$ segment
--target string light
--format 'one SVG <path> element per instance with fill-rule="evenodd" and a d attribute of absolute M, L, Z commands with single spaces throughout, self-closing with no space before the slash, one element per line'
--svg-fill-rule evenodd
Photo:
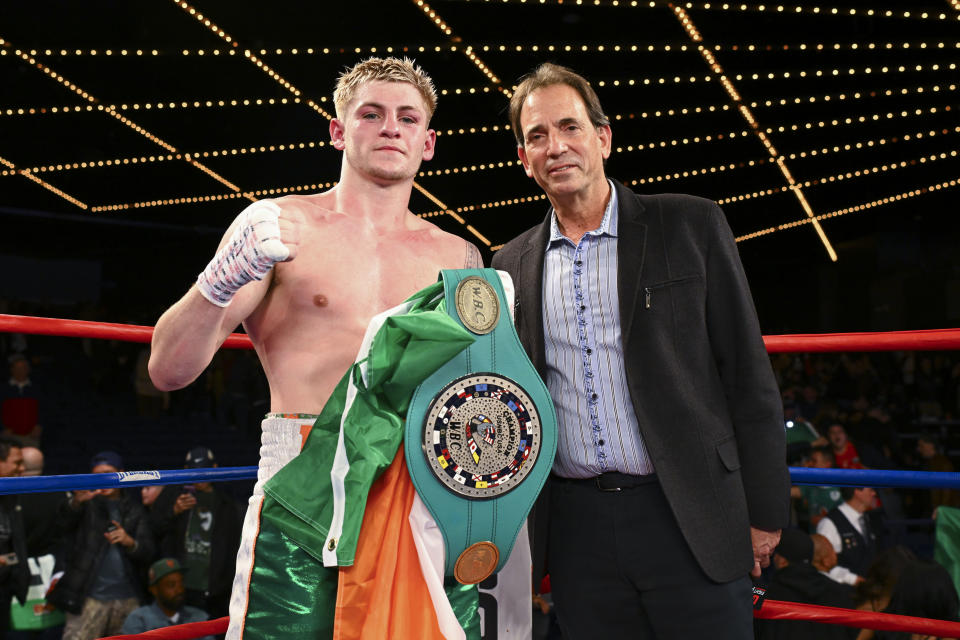
<path fill-rule="evenodd" d="M 940 21 L 952 19 L 948 14 L 926 11 L 906 11 L 868 8 L 808 7 L 799 6 L 733 3 L 702 2 L 700 3 L 686 2 L 684 8 L 711 11 L 733 11 L 793 15 L 806 14 L 845 17 L 858 16 L 929 21 Z M 675 8 L 675 3 L 670 0 L 648 0 L 641 2 L 637 0 L 593 0 L 588 3 L 598 8 L 602 6 L 632 8 Z M 499 4 L 525 4 L 528 0 L 481 0 L 486 3 L 495 2 Z M 536 0 L 541 4 L 570 4 L 569 0 Z M 584 0 L 574 0 L 577 6 L 584 4 Z M 949 0 L 953 6 L 959 0 Z M 467 2 L 480 0 L 464 0 Z"/>
<path fill-rule="evenodd" d="M 797 79 L 865 75 L 876 75 L 930 71 L 940 72 L 945 71 L 955 71 L 958 63 L 934 63 L 926 65 L 921 64 L 892 66 L 884 65 L 879 67 L 869 66 L 858 68 L 824 68 L 808 70 L 773 72 L 757 72 L 739 73 L 726 79 L 727 83 L 734 81 L 765 81 L 781 79 Z M 694 84 L 700 82 L 708 83 L 715 81 L 713 76 L 680 76 L 665 76 L 603 80 L 596 82 L 597 87 L 605 88 L 621 88 L 638 86 Z M 441 95 L 467 95 L 490 89 L 483 87 L 460 87 L 452 89 L 441 89 Z M 706 59 L 706 53 L 711 53 L 704 45 L 702 54 Z M 724 79 L 716 78 L 723 83 Z"/>
<path fill-rule="evenodd" d="M 757 101 L 750 103 L 751 108 L 771 107 L 804 104 L 809 103 L 852 100 L 862 100 L 870 98 L 901 96 L 905 96 L 911 93 L 923 94 L 927 92 L 952 92 L 957 90 L 958 85 L 951 84 L 945 86 L 935 85 L 931 86 L 905 87 L 896 89 L 874 90 L 862 93 L 856 92 L 849 94 L 842 93 L 838 94 L 826 94 L 818 96 L 796 97 L 765 100 L 761 103 Z"/>
<path fill-rule="evenodd" d="M 856 150 L 889 144 L 893 144 L 902 141 L 909 141 L 912 139 L 920 139 L 924 137 L 934 137 L 938 135 L 946 135 L 952 133 L 960 133 L 960 125 L 952 129 L 943 129 L 939 131 L 933 130 L 916 132 L 912 134 L 909 133 L 899 137 L 894 136 L 889 139 L 885 138 L 880 138 L 833 146 L 792 153 L 787 156 L 788 159 L 802 159 L 808 156 L 814 157 L 818 155 L 825 155 L 833 153 Z"/>
<path fill-rule="evenodd" d="M 0 164 L 9 168 L 9 171 L 4 171 L 3 174 L 13 173 L 20 175 L 38 184 L 42 187 L 84 210 L 88 209 L 88 205 L 71 195 L 58 188 L 34 175 L 30 170 L 24 169 L 18 169 L 14 163 L 0 156 Z"/>
<path fill-rule="evenodd" d="M 500 80 L 475 52 L 472 46 L 468 46 L 460 50 L 466 58 L 486 76 L 489 82 L 493 84 L 496 88 L 509 98 L 513 95 L 509 90 L 501 86 Z M 452 30 L 448 24 L 423 0 L 413 0 L 416 4 L 446 36 L 452 37 Z M 437 47 L 438 52 L 441 49 Z"/>
<path fill-rule="evenodd" d="M 520 160 L 509 162 L 491 162 L 483 164 L 432 170 L 420 171 L 418 177 L 429 177 L 445 175 L 457 174 L 503 168 L 521 166 Z"/>
<path fill-rule="evenodd" d="M 472 205 L 465 205 L 457 208 L 452 212 L 458 214 L 515 205 L 546 200 L 546 194 L 540 194 L 531 196 L 511 198 Z M 423 218 L 435 217 L 439 215 L 452 213 L 450 210 L 444 209 L 417 214 Z"/>
<path fill-rule="evenodd" d="M 761 53 L 780 51 L 858 51 L 895 50 L 960 49 L 960 42 L 930 41 L 889 42 L 856 42 L 773 44 L 713 44 L 708 47 L 715 52 L 726 51 Z M 473 51 L 492 52 L 534 52 L 628 53 L 685 52 L 692 49 L 685 44 L 595 44 L 589 43 L 569 44 L 530 44 L 503 43 L 473 46 Z M 279 48 L 271 49 L 261 48 L 258 53 L 260 58 L 273 57 L 318 56 L 352 54 L 403 53 L 432 51 L 439 52 L 453 52 L 464 51 L 464 47 L 458 44 L 442 45 L 418 45 L 321 48 L 307 47 Z M 38 55 L 68 57 L 94 57 L 98 55 L 124 57 L 157 56 L 236 56 L 238 52 L 236 48 L 214 49 L 184 49 L 174 52 L 159 50 L 138 50 L 48 49 L 43 50 L 31 49 L 30 54 L 34 56 Z M 0 50 L 0 56 L 8 54 L 5 50 Z"/>
<path fill-rule="evenodd" d="M 272 79 L 298 98 L 302 96 L 302 92 L 265 63 L 249 49 L 242 50 L 242 55 Z M 232 37 L 210 20 L 184 0 L 171 0 L 178 6 L 191 15 L 232 47 L 237 48 L 238 44 Z M 335 118 L 312 99 L 307 98 L 303 101 L 314 110 L 329 120 Z"/>
<path fill-rule="evenodd" d="M 813 219 L 815 213 L 806 198 L 800 186 L 797 185 L 783 158 L 777 151 L 772 142 L 763 130 L 761 130 L 749 107 L 743 103 L 739 94 L 733 84 L 727 77 L 718 61 L 710 50 L 702 45 L 698 45 L 699 52 L 712 71 L 718 78 L 730 98 L 736 105 L 741 115 L 750 126 L 753 132 L 761 141 L 787 181 L 790 190 L 797 199 L 808 218 Z M 673 6 L 673 12 L 693 42 L 698 43 L 702 41 L 702 37 L 685 11 L 678 6 Z M 836 262 L 838 258 L 836 253 L 820 224 L 814 220 L 813 225 L 831 260 Z"/>
<path fill-rule="evenodd" d="M 871 114 L 854 117 L 846 117 L 842 119 L 821 120 L 789 125 L 782 125 L 765 129 L 766 133 L 806 130 L 820 128 L 833 127 L 881 121 L 885 119 L 891 119 L 930 115 L 940 112 L 948 112 L 953 109 L 949 104 L 939 107 L 932 107 L 925 109 L 902 110 L 897 113 L 892 112 Z"/>
<path fill-rule="evenodd" d="M 956 70 L 956 63 L 941 64 L 934 63 L 925 66 L 921 64 L 889 66 L 885 65 L 878 67 L 869 66 L 860 68 L 853 68 L 841 69 L 837 68 L 794 71 L 772 72 L 755 72 L 747 74 L 738 74 L 733 78 L 738 81 L 751 81 L 805 78 L 814 77 L 818 78 L 826 76 L 831 77 L 879 74 L 908 73 L 928 71 Z"/>
<path fill-rule="evenodd" d="M 29 64 L 92 104 L 96 105 L 96 109 L 112 117 L 172 154 L 178 154 L 177 149 L 120 113 L 114 107 L 101 105 L 95 97 L 39 61 L 34 57 L 16 48 L 14 53 Z M 184 155 L 183 160 L 235 191 L 239 191 L 239 187 L 188 155 Z M 41 184 L 43 182 L 30 174 L 21 174 Z"/>
<path fill-rule="evenodd" d="M 51 164 L 32 167 L 28 170 L 39 173 L 54 172 L 102 167 L 106 167 L 135 164 L 144 164 L 177 160 L 181 160 L 188 156 L 196 158 L 223 157 L 272 152 L 280 152 L 311 149 L 327 146 L 325 141 L 309 141 L 296 143 L 267 145 L 197 151 L 186 154 L 171 154 L 151 156 L 139 156 L 101 160 Z M 0 176 L 9 174 L 7 172 L 1 172 Z"/>
<path fill-rule="evenodd" d="M 672 173 L 631 180 L 629 183 L 632 186 L 638 186 L 646 184 L 657 183 L 672 180 L 724 172 L 742 168 L 750 168 L 762 165 L 768 163 L 767 159 L 762 158 L 757 160 L 744 161 L 719 165 L 697 169 L 693 169 L 678 171 Z"/>
<path fill-rule="evenodd" d="M 265 197 L 275 196 L 306 191 L 316 191 L 322 189 L 329 189 L 338 183 L 334 180 L 333 182 L 299 185 L 286 187 L 268 188 L 240 193 L 233 193 L 211 194 L 199 196 L 191 196 L 104 205 L 91 206 L 91 212 L 119 211 L 124 210 L 146 208 L 184 204 L 189 204 L 245 198 L 253 200 Z"/>
<path fill-rule="evenodd" d="M 848 207 L 817 216 L 818 221 L 858 212 L 915 197 L 936 191 L 951 188 L 960 185 L 960 179 L 952 179 L 950 180 L 873 200 L 868 202 Z M 737 237 L 736 242 L 748 240 L 810 223 L 811 219 L 801 219 L 791 222 L 771 227 Z"/>
<path fill-rule="evenodd" d="M 957 151 L 953 150 L 914 159 L 896 162 L 849 171 L 843 173 L 812 179 L 796 184 L 800 187 L 806 188 L 823 184 L 864 177 L 877 173 L 891 171 L 934 162 L 944 159 L 957 157 Z M 788 191 L 790 187 L 779 187 L 732 196 L 716 200 L 718 204 L 723 205 L 767 196 Z"/>

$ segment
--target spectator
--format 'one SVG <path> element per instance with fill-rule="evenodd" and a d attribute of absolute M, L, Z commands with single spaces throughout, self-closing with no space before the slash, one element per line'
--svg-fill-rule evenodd
<path fill-rule="evenodd" d="M 229 601 L 235 570 L 236 554 L 239 546 L 242 521 L 240 507 L 232 497 L 209 482 L 199 482 L 181 487 L 167 486 L 156 500 L 151 518 L 154 530 L 161 540 L 162 554 L 177 558 L 187 571 L 184 577 L 187 603 L 208 612 L 214 618 L 228 615 Z M 198 446 L 187 452 L 185 468 L 191 469 L 212 468 L 218 466 L 213 452 L 206 447 Z"/>
<path fill-rule="evenodd" d="M 811 536 L 797 529 L 785 529 L 773 556 L 774 573 L 765 597 L 774 600 L 848 608 L 853 608 L 853 587 L 839 584 L 820 572 L 814 565 L 815 546 Z M 805 621 L 768 620 L 757 620 L 755 624 L 759 640 L 794 640 L 809 639 L 844 640 L 855 637 L 855 631 L 844 627 Z M 832 547 L 826 542 L 826 547 L 832 551 Z"/>
<path fill-rule="evenodd" d="M 63 576 L 50 593 L 49 600 L 68 614 L 63 640 L 88 640 L 106 635 L 117 635 L 129 612 L 138 607 L 143 594 L 138 565 L 143 565 L 153 557 L 155 547 L 144 510 L 140 503 L 131 499 L 119 488 L 91 490 L 77 490 L 61 511 L 65 533 L 72 536 L 71 553 Z M 91 462 L 91 473 L 115 473 L 123 469 L 122 458 L 112 450 L 95 454 Z"/>
<path fill-rule="evenodd" d="M 63 538 L 58 525 L 58 514 L 68 496 L 63 492 L 25 494 L 19 497 L 24 528 L 26 535 L 26 551 L 30 568 L 30 587 L 27 593 L 27 598 L 18 612 L 14 611 L 13 628 L 17 630 L 8 634 L 8 640 L 60 640 L 63 631 L 64 615 L 44 598 L 52 582 L 57 556 L 60 552 Z M 43 453 L 35 447 L 22 447 L 24 470 L 21 475 L 26 477 L 43 475 L 44 459 Z"/>
<path fill-rule="evenodd" d="M 20 476 L 27 477 L 32 477 L 42 475 L 44 461 L 44 457 L 42 452 L 39 448 L 31 446 L 25 446 L 21 448 L 23 460 L 23 471 Z"/>
<path fill-rule="evenodd" d="M 925 434 L 918 438 L 916 450 L 921 459 L 921 463 L 923 471 L 946 472 L 954 472 L 954 467 L 950 460 L 941 452 L 937 439 L 933 435 Z M 957 490 L 942 488 L 935 488 L 927 491 L 928 501 L 924 506 L 924 515 L 929 516 L 933 514 L 939 506 L 944 505 L 954 507 L 960 507 L 960 494 Z"/>
<path fill-rule="evenodd" d="M 37 386 L 30 378 L 31 369 L 28 359 L 21 354 L 15 354 L 9 358 L 10 377 L 2 392 L 2 404 L 0 404 L 0 419 L 3 425 L 3 435 L 18 437 L 24 444 L 38 445 L 42 432 L 39 417 L 40 394 Z"/>
<path fill-rule="evenodd" d="M 912 551 L 902 546 L 896 546 L 881 552 L 867 570 L 864 580 L 855 586 L 855 601 L 859 610 L 877 612 L 885 610 L 890 602 L 891 595 L 899 577 L 904 568 L 917 560 Z M 862 629 L 858 635 L 856 640 L 870 640 L 875 638 L 875 631 L 868 629 Z"/>
<path fill-rule="evenodd" d="M 11 601 L 14 596 L 21 602 L 25 602 L 30 576 L 27 561 L 27 555 L 23 520 L 16 495 L 0 495 L 0 639 L 10 627 Z M 17 477 L 23 472 L 23 458 L 19 442 L 6 436 L 0 436 L 0 477 Z"/>
<path fill-rule="evenodd" d="M 825 537 L 819 534 L 811 534 L 811 539 L 813 543 L 813 554 L 811 562 L 812 566 L 823 575 L 829 577 L 829 573 L 838 563 L 838 557 L 829 540 Z"/>
<path fill-rule="evenodd" d="M 951 622 L 957 622 L 960 600 L 949 574 L 942 566 L 934 562 L 917 560 L 906 565 L 895 585 L 892 592 L 889 605 L 883 612 L 898 615 L 904 615 Z M 935 637 L 923 634 L 912 634 L 905 632 L 877 631 L 876 636 L 877 640 L 937 640 Z"/>
<path fill-rule="evenodd" d="M 838 555 L 838 565 L 830 571 L 830 577 L 837 581 L 853 585 L 862 580 L 862 576 L 876 555 L 876 536 L 867 513 L 876 507 L 876 491 L 871 487 L 845 487 L 840 490 L 845 502 L 830 510 L 819 522 L 816 528 L 817 533 L 827 538 Z"/>
<path fill-rule="evenodd" d="M 797 409 L 799 416 L 808 421 L 814 422 L 818 419 L 821 408 L 818 390 L 812 385 L 809 384 L 804 386 L 801 392 L 801 398 L 797 405 Z"/>
<path fill-rule="evenodd" d="M 833 449 L 835 459 L 835 463 L 838 468 L 853 469 L 860 469 L 865 468 L 860 460 L 860 456 L 856 448 L 849 438 L 845 428 L 842 424 L 836 423 L 829 426 L 827 430 L 827 436 Z"/>
<path fill-rule="evenodd" d="M 184 569 L 175 558 L 162 558 L 151 565 L 148 574 L 148 589 L 155 599 L 151 605 L 142 606 L 132 611 L 123 623 L 122 634 L 138 634 L 155 629 L 171 626 L 203 621 L 209 619 L 208 614 L 202 610 L 185 604 L 184 579 Z M 204 636 L 199 640 L 213 640 L 211 636 Z"/>
<path fill-rule="evenodd" d="M 141 487 L 141 500 L 144 507 L 151 511 L 157 499 L 165 487 L 161 485 L 150 485 Z"/>
<path fill-rule="evenodd" d="M 808 527 L 815 527 L 819 522 L 829 511 L 844 501 L 839 487 L 823 486 L 793 486 L 791 492 L 792 497 L 799 499 L 798 518 L 799 523 Z M 834 457 L 833 450 L 827 446 L 814 448 L 804 466 L 825 469 L 834 468 Z"/>
<path fill-rule="evenodd" d="M 812 423 L 801 417 L 797 416 L 792 418 L 785 417 L 785 435 L 787 447 L 787 463 L 791 465 L 802 463 L 803 459 L 810 455 L 813 447 L 825 446 L 829 444 L 828 440 L 819 434 Z M 786 412 L 791 412 L 785 407 Z"/>
<path fill-rule="evenodd" d="M 67 494 L 63 492 L 52 492 L 50 493 L 31 493 L 20 496 L 20 501 L 27 539 L 27 552 L 30 557 L 37 557 L 58 552 L 62 536 L 58 521 L 60 511 L 67 499 Z M 20 475 L 26 477 L 43 475 L 44 455 L 40 449 L 33 447 L 23 447 L 24 472 Z"/>

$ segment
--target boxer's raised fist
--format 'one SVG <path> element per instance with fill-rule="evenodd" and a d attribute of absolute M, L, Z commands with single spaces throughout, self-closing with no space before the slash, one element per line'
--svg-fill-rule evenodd
<path fill-rule="evenodd" d="M 276 262 L 291 260 L 295 257 L 299 242 L 299 233 L 303 214 L 284 212 L 274 201 L 262 200 L 250 205 L 237 217 L 233 233 L 198 277 L 197 284 L 199 292 L 210 302 L 221 307 L 227 306 L 237 291 L 244 285 L 254 280 L 262 280 Z"/>

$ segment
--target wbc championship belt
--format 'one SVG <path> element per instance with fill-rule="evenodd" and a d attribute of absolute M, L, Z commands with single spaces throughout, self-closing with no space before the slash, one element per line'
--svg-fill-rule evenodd
<path fill-rule="evenodd" d="M 478 583 L 505 565 L 519 531 L 551 469 L 557 445 L 557 427 L 553 403 L 544 384 L 523 349 L 512 323 L 498 273 L 494 269 L 443 270 L 446 311 L 476 337 L 476 341 L 433 373 L 414 392 L 407 415 L 404 440 L 406 462 L 416 490 L 442 532 L 445 549 L 445 574 L 464 584 Z"/>

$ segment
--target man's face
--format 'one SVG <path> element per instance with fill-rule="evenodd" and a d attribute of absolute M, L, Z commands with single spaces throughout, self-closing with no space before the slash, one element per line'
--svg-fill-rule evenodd
<path fill-rule="evenodd" d="M 518 154 L 528 175 L 552 198 L 563 198 L 586 193 L 588 188 L 606 180 L 602 161 L 610 156 L 612 135 L 608 125 L 597 128 L 591 123 L 585 103 L 576 90 L 566 84 L 557 84 L 535 90 L 524 101 L 520 117 L 524 146 L 518 148 Z"/>
<path fill-rule="evenodd" d="M 825 537 L 821 540 L 815 540 L 814 563 L 818 570 L 827 572 L 837 565 L 838 560 L 836 552 Z"/>
<path fill-rule="evenodd" d="M 104 473 L 116 473 L 120 471 L 113 466 L 108 464 L 98 464 L 92 468 L 91 473 L 97 474 Z M 112 488 L 110 489 L 99 489 L 99 494 L 108 497 L 120 496 L 120 488 Z"/>
<path fill-rule="evenodd" d="M 872 488 L 868 487 L 855 490 L 855 494 L 858 499 L 867 511 L 876 508 L 877 504 L 877 496 L 876 491 Z"/>
<path fill-rule="evenodd" d="M 141 488 L 142 505 L 149 506 L 153 504 L 164 488 L 161 486 L 145 486 Z"/>
<path fill-rule="evenodd" d="M 810 462 L 810 466 L 814 468 L 831 468 L 832 464 L 830 458 L 826 455 L 819 451 L 816 451 L 811 454 Z"/>
<path fill-rule="evenodd" d="M 847 436 L 844 428 L 840 425 L 832 425 L 828 430 L 828 438 L 834 448 L 839 449 L 846 445 L 847 441 Z"/>
<path fill-rule="evenodd" d="M 21 475 L 24 471 L 22 451 L 20 447 L 10 447 L 6 460 L 0 461 L 0 477 L 16 477 Z"/>
<path fill-rule="evenodd" d="M 176 571 L 165 576 L 159 580 L 149 588 L 160 606 L 165 609 L 171 611 L 177 611 L 183 606 L 185 599 L 185 590 L 183 582 L 182 572 Z"/>
<path fill-rule="evenodd" d="M 927 459 L 933 458 L 936 454 L 936 448 L 933 443 L 925 440 L 919 440 L 917 446 L 917 451 L 922 458 Z"/>
<path fill-rule="evenodd" d="M 416 175 L 422 160 L 429 160 L 433 157 L 436 135 L 433 130 L 427 128 L 428 121 L 427 108 L 420 93 L 413 85 L 403 82 L 373 81 L 361 86 L 351 103 L 347 105 L 343 121 L 338 118 L 331 121 L 330 132 L 334 147 L 345 152 L 345 161 L 353 169 L 377 183 L 384 184 L 411 179 Z"/>
<path fill-rule="evenodd" d="M 29 362 L 25 359 L 20 359 L 11 364 L 10 369 L 11 377 L 18 382 L 23 382 L 29 378 L 30 370 Z"/>

